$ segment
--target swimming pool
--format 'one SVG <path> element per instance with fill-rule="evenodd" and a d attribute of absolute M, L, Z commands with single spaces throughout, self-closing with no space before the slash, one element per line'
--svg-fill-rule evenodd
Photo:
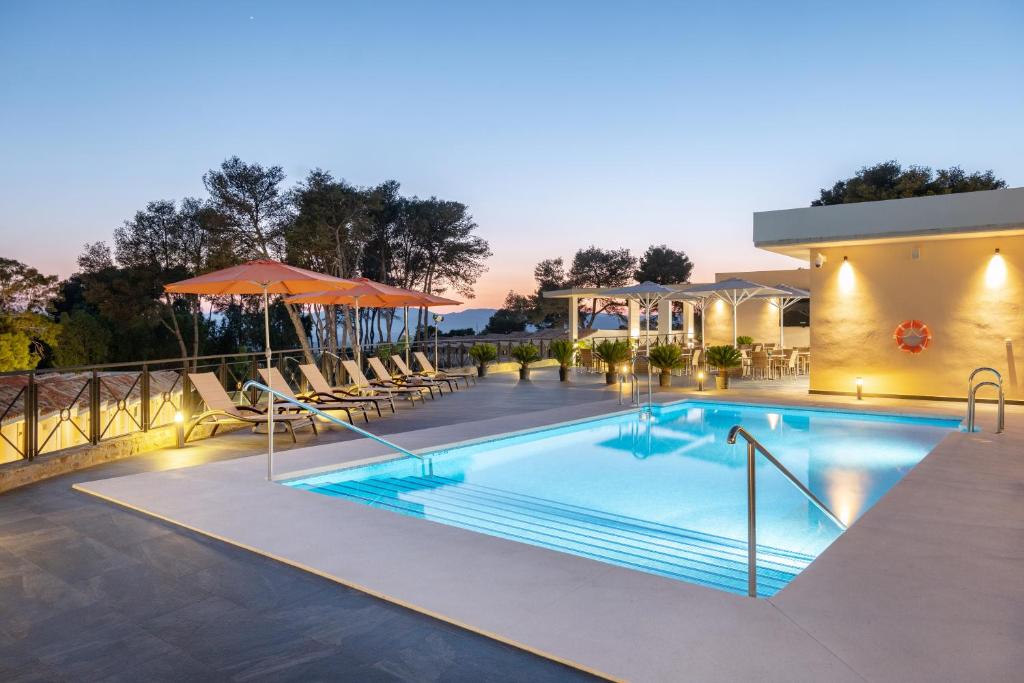
<path fill-rule="evenodd" d="M 728 445 L 725 438 L 732 425 L 743 425 L 848 525 L 853 523 L 927 454 L 947 434 L 958 427 L 958 420 L 901 417 L 788 408 L 690 401 L 655 407 L 649 417 L 633 412 L 502 437 L 435 452 L 427 461 L 403 458 L 286 482 L 290 486 L 432 521 L 742 594 L 746 589 L 746 457 L 744 444 Z M 770 596 L 782 588 L 838 537 L 841 531 L 768 462 L 758 457 L 758 583 L 760 596 Z"/>

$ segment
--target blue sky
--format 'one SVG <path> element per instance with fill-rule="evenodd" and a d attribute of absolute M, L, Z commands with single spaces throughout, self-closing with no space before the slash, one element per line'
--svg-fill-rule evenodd
<path fill-rule="evenodd" d="M 71 274 L 82 243 L 109 238 L 114 228 L 149 200 L 201 194 L 201 174 L 229 156 L 283 166 L 291 183 L 318 166 L 363 186 L 395 177 L 408 193 L 467 202 L 495 254 L 473 305 L 496 305 L 510 287 L 529 289 L 533 263 L 592 243 L 641 251 L 654 242 L 689 252 L 702 279 L 720 270 L 790 267 L 795 261 L 756 251 L 751 244 L 751 212 L 808 205 L 822 186 L 880 160 L 994 170 L 1013 186 L 1024 185 L 1024 2 L 699 3 L 489 3 L 28 2 L 0 1 L 0 253 L 62 275 Z"/>

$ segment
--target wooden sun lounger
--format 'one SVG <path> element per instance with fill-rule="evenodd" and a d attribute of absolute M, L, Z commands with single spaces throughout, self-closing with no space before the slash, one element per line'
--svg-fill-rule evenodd
<path fill-rule="evenodd" d="M 342 364 L 352 383 L 361 390 L 375 392 L 383 392 L 390 395 L 395 395 L 404 396 L 412 403 L 418 397 L 422 402 L 424 399 L 422 390 L 418 389 L 392 386 L 391 387 L 371 384 L 353 360 L 343 360 Z"/>
<path fill-rule="evenodd" d="M 367 362 L 376 377 L 376 382 L 385 387 L 406 388 L 413 388 L 421 391 L 425 390 L 428 391 L 432 399 L 435 398 L 434 393 L 435 388 L 439 394 L 444 394 L 440 385 L 433 381 L 420 378 L 406 379 L 392 375 L 383 364 L 379 358 L 375 357 L 368 357 Z"/>
<path fill-rule="evenodd" d="M 317 366 L 312 364 L 303 364 L 298 366 L 315 394 L 326 398 L 331 398 L 341 401 L 366 404 L 372 404 L 376 410 L 378 415 L 382 416 L 380 406 L 382 402 L 388 405 L 394 414 L 396 410 L 392 396 L 385 396 L 369 394 L 360 394 L 358 387 L 332 387 Z"/>
<path fill-rule="evenodd" d="M 429 376 L 440 376 L 456 378 L 460 378 L 467 381 L 467 387 L 470 379 L 475 384 L 477 380 L 477 374 L 472 372 L 446 371 L 439 371 L 434 368 L 425 354 L 419 350 L 413 353 L 423 372 Z"/>
<path fill-rule="evenodd" d="M 353 422 L 352 410 L 357 410 L 364 418 L 364 422 L 369 422 L 366 411 L 360 406 L 338 400 L 333 398 L 321 398 L 314 394 L 305 394 L 301 397 L 294 394 L 284 377 L 277 368 L 260 368 L 259 373 L 267 385 L 273 389 L 290 398 L 308 403 L 323 411 L 343 411 L 347 415 L 349 422 Z"/>
<path fill-rule="evenodd" d="M 194 419 L 184 435 L 184 441 L 188 441 L 189 437 L 196 427 L 203 423 L 212 423 L 213 427 L 210 436 L 215 436 L 222 422 L 240 422 L 254 425 L 254 430 L 261 425 L 266 425 L 267 419 L 266 409 L 234 404 L 214 373 L 188 373 L 189 380 L 207 406 L 207 410 Z M 274 414 L 274 425 L 281 424 L 296 442 L 294 431 L 296 426 L 310 426 L 316 434 L 317 429 L 311 415 L 294 413 Z"/>

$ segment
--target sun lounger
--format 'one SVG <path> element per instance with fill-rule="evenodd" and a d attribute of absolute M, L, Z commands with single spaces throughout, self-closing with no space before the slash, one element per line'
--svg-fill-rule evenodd
<path fill-rule="evenodd" d="M 379 416 L 381 416 L 380 403 L 388 404 L 393 414 L 396 410 L 392 396 L 372 395 L 372 392 L 360 394 L 358 387 L 332 387 L 317 366 L 312 364 L 303 364 L 298 366 L 309 384 L 312 391 L 325 399 L 332 398 L 341 401 L 359 403 L 368 403 L 374 406 Z"/>
<path fill-rule="evenodd" d="M 214 436 L 222 423 L 237 422 L 252 424 L 254 428 L 267 424 L 267 410 L 251 406 L 235 405 L 214 373 L 189 373 L 188 377 L 192 385 L 196 389 L 208 409 L 193 420 L 183 438 L 186 442 L 195 428 L 203 423 L 212 424 L 213 428 L 210 436 Z M 294 427 L 310 426 L 316 434 L 316 425 L 309 414 L 283 413 L 274 415 L 274 425 L 280 424 L 295 440 Z"/>
<path fill-rule="evenodd" d="M 323 411 L 343 411 L 348 417 L 349 422 L 353 423 L 352 411 L 355 410 L 362 414 L 365 422 L 369 421 L 365 409 L 361 406 L 331 398 L 327 399 L 321 398 L 314 394 L 307 394 L 300 397 L 294 394 L 284 377 L 277 368 L 260 368 L 259 373 L 267 385 L 276 391 L 290 398 L 308 403 Z"/>
<path fill-rule="evenodd" d="M 420 378 L 407 379 L 392 375 L 383 364 L 379 358 L 375 357 L 368 357 L 367 362 L 376 377 L 376 382 L 385 387 L 408 388 L 413 388 L 421 391 L 425 390 L 430 393 L 431 398 L 435 398 L 434 393 L 435 388 L 440 395 L 443 393 L 441 385 L 433 381 Z"/>
<path fill-rule="evenodd" d="M 353 360 L 343 360 L 342 364 L 352 383 L 362 391 L 375 392 L 382 392 L 390 395 L 405 396 L 412 404 L 417 397 L 423 402 L 423 393 L 421 389 L 398 387 L 392 386 L 390 387 L 371 384 Z"/>
<path fill-rule="evenodd" d="M 467 381 L 467 386 L 470 379 L 475 385 L 478 375 L 474 372 L 448 371 L 439 371 L 434 368 L 427 357 L 423 352 L 418 351 L 413 354 L 424 373 L 429 376 L 440 376 L 456 378 L 460 378 Z"/>
<path fill-rule="evenodd" d="M 417 373 L 412 371 L 405 363 L 400 355 L 395 354 L 391 356 L 391 360 L 401 377 L 407 379 L 415 378 L 422 379 L 437 383 L 444 382 L 448 387 L 450 392 L 455 391 L 458 387 L 456 378 L 451 378 L 439 375 L 435 376 L 429 376 L 425 373 Z"/>

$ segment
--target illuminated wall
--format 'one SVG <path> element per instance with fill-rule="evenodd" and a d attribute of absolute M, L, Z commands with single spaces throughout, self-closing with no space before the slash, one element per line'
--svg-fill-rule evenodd
<path fill-rule="evenodd" d="M 1024 320 L 1021 313 L 1024 300 L 1024 236 L 974 238 L 892 243 L 816 249 L 828 258 L 821 268 L 811 270 L 811 288 L 814 296 L 811 311 L 812 361 L 810 383 L 811 391 L 853 392 L 856 377 L 863 377 L 865 394 L 965 398 L 968 373 L 975 367 L 989 365 L 1003 373 L 1009 398 L 1021 398 L 1013 355 L 1024 343 Z M 895 328 L 904 320 L 918 319 L 927 324 L 933 337 L 928 349 L 915 355 L 899 349 L 894 339 Z"/>
<path fill-rule="evenodd" d="M 737 334 L 754 337 L 755 342 L 779 343 L 779 323 L 778 310 L 768 299 L 751 298 L 737 308 Z M 731 278 L 739 278 L 765 285 L 785 284 L 803 289 L 810 289 L 810 270 L 804 268 L 792 270 L 716 273 L 716 282 Z M 720 300 L 709 304 L 705 330 L 708 344 L 733 344 L 733 323 L 731 306 Z M 809 327 L 785 327 L 785 346 L 810 346 Z"/>

